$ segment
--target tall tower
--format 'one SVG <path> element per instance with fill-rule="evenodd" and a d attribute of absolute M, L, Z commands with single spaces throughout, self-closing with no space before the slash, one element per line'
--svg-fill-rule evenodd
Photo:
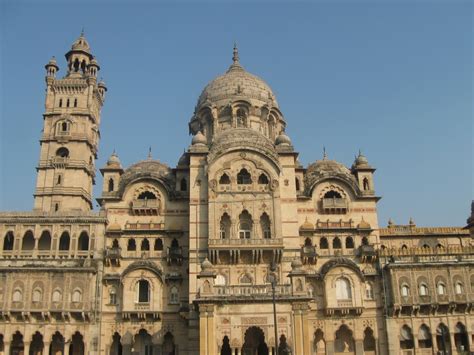
<path fill-rule="evenodd" d="M 40 142 L 41 146 L 39 163 L 37 167 L 37 178 L 34 208 L 38 210 L 52 212 L 74 210 L 87 211 L 92 209 L 92 188 L 95 178 L 95 161 L 98 152 L 100 116 L 105 97 L 106 87 L 103 82 L 97 83 L 97 74 L 100 69 L 97 61 L 91 53 L 90 47 L 82 32 L 80 36 L 73 44 L 71 50 L 66 53 L 67 67 L 67 73 L 62 79 L 56 79 L 56 74 L 59 69 L 54 56 L 46 66 L 46 92 L 43 134 Z"/>

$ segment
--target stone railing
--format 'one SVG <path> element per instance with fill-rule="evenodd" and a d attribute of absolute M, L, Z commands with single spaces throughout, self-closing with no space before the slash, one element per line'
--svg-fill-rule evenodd
<path fill-rule="evenodd" d="M 157 199 L 138 199 L 132 201 L 132 208 L 135 209 L 143 209 L 150 208 L 155 209 L 159 208 L 159 200 Z"/>
<path fill-rule="evenodd" d="M 236 296 L 237 297 L 262 297 L 260 296 L 271 297 L 272 295 L 272 287 L 269 283 L 268 285 L 246 285 L 224 286 L 214 286 L 214 293 L 213 297 L 217 296 L 220 297 Z M 275 296 L 289 296 L 292 294 L 291 289 L 291 285 L 275 285 Z"/>
<path fill-rule="evenodd" d="M 268 246 L 283 245 L 283 239 L 281 238 L 271 239 L 273 238 L 266 239 L 261 238 L 257 239 L 208 239 L 209 246 L 216 246 L 223 247 L 228 246 L 232 247 L 237 246 Z"/>

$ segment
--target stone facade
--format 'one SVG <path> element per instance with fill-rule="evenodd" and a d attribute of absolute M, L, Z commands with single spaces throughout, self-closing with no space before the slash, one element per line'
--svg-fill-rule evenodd
<path fill-rule="evenodd" d="M 0 354 L 200 354 L 204 355 L 305 354 L 431 354 L 473 351 L 474 253 L 474 216 L 469 217 L 467 227 L 421 228 L 413 223 L 379 228 L 373 167 L 361 152 L 349 168 L 325 155 L 304 169 L 290 139 L 285 133 L 286 122 L 270 87 L 263 80 L 247 72 L 240 63 L 236 47 L 230 69 L 204 87 L 188 127 L 194 138 L 174 168 L 150 158 L 124 168 L 115 152 L 100 171 L 104 178 L 98 213 L 91 210 L 102 105 L 105 101 L 106 85 L 96 79 L 99 66 L 82 34 L 66 55 L 68 66 L 67 75 L 57 80 L 58 65 L 53 58 L 46 66 L 46 107 L 33 212 L 0 214 Z"/>

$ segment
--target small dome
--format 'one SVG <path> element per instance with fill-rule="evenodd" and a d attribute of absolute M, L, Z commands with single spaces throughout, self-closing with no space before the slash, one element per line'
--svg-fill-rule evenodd
<path fill-rule="evenodd" d="M 205 136 L 200 132 L 202 131 L 198 131 L 194 137 L 192 139 L 192 145 L 205 145 L 207 144 L 207 140 Z"/>
<path fill-rule="evenodd" d="M 99 67 L 99 64 L 95 57 L 90 61 L 90 65 L 89 63 L 90 66 L 95 66 Z"/>
<path fill-rule="evenodd" d="M 178 163 L 178 167 L 189 166 L 189 156 L 185 153 L 183 153 L 179 159 Z"/>
<path fill-rule="evenodd" d="M 90 47 L 88 42 L 84 36 L 84 35 L 85 34 L 81 33 L 80 37 L 74 42 L 71 48 L 71 50 L 76 51 L 82 51 L 90 54 Z"/>
<path fill-rule="evenodd" d="M 300 230 L 314 230 L 315 226 L 310 222 L 309 222 L 307 218 L 306 218 L 305 222 L 301 225 Z"/>
<path fill-rule="evenodd" d="M 209 261 L 207 257 L 206 257 L 204 261 L 201 263 L 201 267 L 202 271 L 208 271 L 213 268 L 213 264 Z"/>
<path fill-rule="evenodd" d="M 362 218 L 361 222 L 357 225 L 357 228 L 360 229 L 371 229 L 371 225 Z"/>
<path fill-rule="evenodd" d="M 119 158 L 115 151 L 111 154 L 111 155 L 107 161 L 107 166 L 121 166 L 121 163 Z"/>
<path fill-rule="evenodd" d="M 101 87 L 106 89 L 106 83 L 102 80 L 98 83 L 98 87 Z"/>
<path fill-rule="evenodd" d="M 247 72 L 240 64 L 237 49 L 234 45 L 233 63 L 229 68 L 226 73 L 212 80 L 203 90 L 198 100 L 196 108 L 197 110 L 207 102 L 214 104 L 218 107 L 227 106 L 229 101 L 238 100 L 249 100 L 253 105 L 261 107 L 266 105 L 274 107 L 278 107 L 276 99 L 270 87 L 260 78 Z"/>
<path fill-rule="evenodd" d="M 298 258 L 296 259 L 294 259 L 291 263 L 292 270 L 297 270 L 301 269 L 302 265 L 302 263 L 300 259 Z"/>
<path fill-rule="evenodd" d="M 122 229 L 120 225 L 116 222 L 116 221 L 108 225 L 107 230 L 108 231 L 112 232 L 113 231 L 121 231 Z"/>
<path fill-rule="evenodd" d="M 275 144 L 278 145 L 291 145 L 292 143 L 290 138 L 286 134 L 283 130 L 277 137 L 275 141 Z"/>
<path fill-rule="evenodd" d="M 352 168 L 369 167 L 368 161 L 366 157 L 359 150 L 359 153 L 357 157 L 356 157 L 352 166 Z"/>
<path fill-rule="evenodd" d="M 47 66 L 57 66 L 57 62 L 55 57 L 53 56 L 49 61 L 47 64 Z"/>

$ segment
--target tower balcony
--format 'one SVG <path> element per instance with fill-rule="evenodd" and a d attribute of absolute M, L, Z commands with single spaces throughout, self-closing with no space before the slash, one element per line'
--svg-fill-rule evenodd
<path fill-rule="evenodd" d="M 167 252 L 167 256 L 166 256 L 168 264 L 175 262 L 180 266 L 183 260 L 183 248 L 181 247 L 168 247 Z"/>
<path fill-rule="evenodd" d="M 315 264 L 318 256 L 316 251 L 316 247 L 314 246 L 303 246 L 301 249 L 301 256 L 303 264 Z"/>
<path fill-rule="evenodd" d="M 244 263 L 249 264 L 268 263 L 272 262 L 279 263 L 281 260 L 283 249 L 283 238 L 278 238 L 238 239 L 234 239 L 209 239 L 209 258 L 212 263 L 223 264 L 233 264 Z"/>
<path fill-rule="evenodd" d="M 158 199 L 136 199 L 131 202 L 131 208 L 134 215 L 157 215 L 159 214 L 160 202 Z"/>
<path fill-rule="evenodd" d="M 333 214 L 346 213 L 348 209 L 348 204 L 346 199 L 344 198 L 337 198 L 333 197 L 335 198 L 323 198 L 322 201 L 322 208 L 324 212 L 325 213 L 329 214 Z"/>

